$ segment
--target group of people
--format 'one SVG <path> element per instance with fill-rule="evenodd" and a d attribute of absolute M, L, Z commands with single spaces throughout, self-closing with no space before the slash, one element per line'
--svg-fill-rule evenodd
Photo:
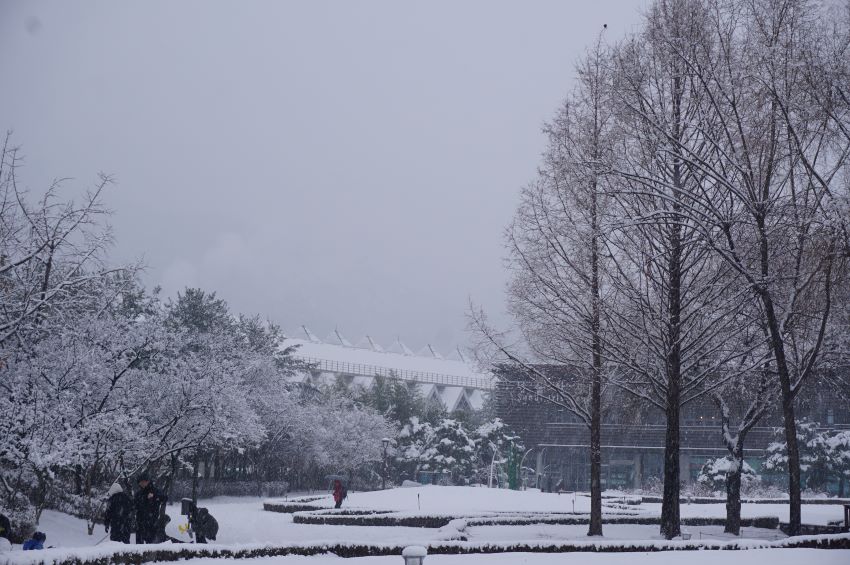
<path fill-rule="evenodd" d="M 147 473 L 143 473 L 137 478 L 138 490 L 133 498 L 117 481 L 110 487 L 107 493 L 106 509 L 104 515 L 104 527 L 111 540 L 129 544 L 132 532 L 136 531 L 136 543 L 143 544 L 160 543 L 169 539 L 180 541 L 167 536 L 165 529 L 170 519 L 164 510 L 168 499 L 154 484 Z M 218 523 L 206 508 L 197 508 L 193 507 L 189 520 L 198 543 L 206 543 L 207 539 L 215 540 L 218 532 Z M 11 527 L 10 520 L 0 512 L 0 550 L 10 550 Z M 44 548 L 46 536 L 43 532 L 37 531 L 21 545 L 23 550 L 39 550 Z"/>
<path fill-rule="evenodd" d="M 110 535 L 111 540 L 129 544 L 131 533 L 136 530 L 136 543 L 160 543 L 166 540 L 165 527 L 169 520 L 165 510 L 167 498 L 153 483 L 149 475 L 143 472 L 137 479 L 139 489 L 133 499 L 117 481 L 110 488 L 107 494 L 108 498 L 104 518 L 105 529 Z"/>
<path fill-rule="evenodd" d="M 166 497 L 152 482 L 149 475 L 143 473 L 138 479 L 139 490 L 132 499 L 117 482 L 109 488 L 106 511 L 104 517 L 104 526 L 111 540 L 129 544 L 132 531 L 136 530 L 136 543 L 143 544 L 160 543 L 170 539 L 164 531 L 170 519 L 165 511 Z M 188 517 L 197 542 L 206 543 L 207 539 L 216 540 L 218 524 L 205 508 L 194 509 Z"/>

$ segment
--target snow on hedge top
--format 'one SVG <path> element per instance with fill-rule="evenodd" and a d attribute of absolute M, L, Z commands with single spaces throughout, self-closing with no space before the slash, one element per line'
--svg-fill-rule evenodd
<path fill-rule="evenodd" d="M 287 338 L 283 343 L 284 348 L 297 346 L 292 355 L 297 358 L 312 362 L 319 362 L 319 370 L 370 376 L 395 374 L 401 379 L 427 382 L 484 389 L 492 388 L 492 375 L 481 371 L 472 365 L 463 361 L 429 356 L 412 355 L 406 346 L 399 346 L 394 349 L 399 352 L 385 351 L 375 348 L 359 348 L 341 345 L 342 339 L 335 343 L 318 343 L 311 339 Z"/>

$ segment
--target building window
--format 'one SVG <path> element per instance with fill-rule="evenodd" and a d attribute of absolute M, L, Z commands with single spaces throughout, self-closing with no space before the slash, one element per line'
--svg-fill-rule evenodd
<path fill-rule="evenodd" d="M 834 425 L 834 411 L 832 408 L 828 408 L 827 411 L 827 425 Z"/>

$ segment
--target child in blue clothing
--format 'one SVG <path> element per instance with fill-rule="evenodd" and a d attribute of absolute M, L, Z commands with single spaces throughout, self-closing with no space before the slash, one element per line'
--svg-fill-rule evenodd
<path fill-rule="evenodd" d="M 44 543 L 46 540 L 46 535 L 42 532 L 36 531 L 29 540 L 25 541 L 22 547 L 23 550 L 40 550 L 44 549 Z"/>

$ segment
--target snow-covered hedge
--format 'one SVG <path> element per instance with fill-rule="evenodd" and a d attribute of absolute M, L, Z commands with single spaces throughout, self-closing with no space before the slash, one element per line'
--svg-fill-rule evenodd
<path fill-rule="evenodd" d="M 220 558 L 242 559 L 291 555 L 313 555 L 331 553 L 341 557 L 356 557 L 401 555 L 404 546 L 389 544 L 334 543 L 317 544 L 257 545 L 227 546 L 217 545 L 175 544 L 82 548 L 75 550 L 56 549 L 28 552 L 17 552 L 0 556 L 0 565 L 94 565 L 129 564 L 176 561 L 195 558 Z M 519 552 L 546 553 L 590 552 L 639 552 L 713 550 L 737 550 L 787 548 L 850 549 L 850 534 L 817 536 L 803 536 L 776 541 L 744 540 L 701 540 L 679 541 L 644 540 L 626 541 L 586 540 L 555 543 L 549 541 L 509 543 L 483 543 L 460 541 L 436 542 L 427 547 L 429 555 Z"/>
<path fill-rule="evenodd" d="M 293 514 L 293 522 L 301 524 L 326 525 L 388 526 L 398 526 L 428 528 L 439 528 L 448 524 L 455 517 L 442 515 L 433 516 L 425 515 L 404 515 L 380 513 L 341 514 L 297 512 Z"/>
<path fill-rule="evenodd" d="M 826 525 L 820 524 L 801 524 L 800 529 L 800 535 L 815 535 L 834 534 L 845 533 L 844 526 L 839 524 L 830 524 Z M 779 526 L 780 530 L 787 534 L 790 530 L 789 524 L 786 522 L 781 522 Z"/>
<path fill-rule="evenodd" d="M 469 527 L 480 526 L 511 525 L 547 524 L 564 525 L 583 525 L 589 523 L 589 516 L 583 516 L 509 517 L 478 518 L 468 519 L 467 523 Z M 622 524 L 655 525 L 660 524 L 660 517 L 614 516 L 603 516 L 603 524 Z M 768 529 L 777 529 L 780 524 L 779 518 L 774 516 L 766 516 L 751 518 L 741 518 L 742 527 L 752 527 Z M 687 517 L 681 519 L 681 524 L 688 526 L 725 526 L 725 519 L 720 517 Z"/>
<path fill-rule="evenodd" d="M 545 524 L 580 525 L 589 523 L 589 514 L 562 514 L 500 515 L 496 514 L 481 516 L 421 515 L 408 515 L 400 513 L 368 513 L 352 514 L 317 512 L 298 512 L 293 514 L 293 522 L 301 524 L 322 525 L 375 526 L 398 526 L 428 528 L 438 528 L 448 525 L 452 520 L 463 519 L 470 526 Z M 651 525 L 660 524 L 660 518 L 649 516 L 609 515 L 603 517 L 603 524 L 628 524 Z M 742 518 L 742 526 L 775 529 L 779 528 L 779 518 L 774 516 Z M 696 526 L 725 525 L 725 519 L 718 517 L 695 517 L 681 519 L 683 525 Z"/>
<path fill-rule="evenodd" d="M 850 498 L 833 498 L 824 497 L 820 498 L 802 498 L 801 504 L 820 505 L 841 505 L 850 504 Z M 789 504 L 789 498 L 752 498 L 742 497 L 741 502 L 745 504 Z M 715 504 L 725 501 L 725 497 L 682 497 L 679 502 L 693 504 Z M 657 496 L 642 496 L 643 503 L 662 503 L 662 498 Z"/>
<path fill-rule="evenodd" d="M 290 513 L 315 510 L 323 508 L 316 505 L 302 502 L 265 502 L 263 505 L 264 510 L 281 513 Z"/>

